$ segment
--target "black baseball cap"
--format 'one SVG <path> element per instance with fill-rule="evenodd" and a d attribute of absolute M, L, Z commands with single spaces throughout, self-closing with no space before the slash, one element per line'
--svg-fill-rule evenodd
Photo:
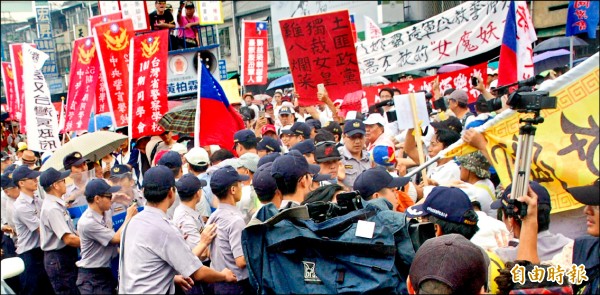
<path fill-rule="evenodd" d="M 356 134 L 360 134 L 365 135 L 366 133 L 366 128 L 364 123 L 360 120 L 347 120 L 344 125 L 344 133 L 348 136 L 352 136 Z"/>
<path fill-rule="evenodd" d="M 268 163 L 272 163 L 277 158 L 280 156 L 281 156 L 281 154 L 277 152 L 275 152 L 266 155 L 259 159 L 257 166 L 259 168 L 263 165 L 267 164 Z"/>
<path fill-rule="evenodd" d="M 268 137 L 263 137 L 258 143 L 256 148 L 258 151 L 262 150 L 266 150 L 272 152 L 277 152 L 277 153 L 281 152 L 281 149 L 279 143 L 274 138 L 270 137 L 266 136 Z"/>
<path fill-rule="evenodd" d="M 364 171 L 356 178 L 354 185 L 354 189 L 360 192 L 361 196 L 366 199 L 370 197 L 375 193 L 385 188 L 400 188 L 407 184 L 410 180 L 410 178 L 404 177 L 395 177 L 391 176 L 385 168 L 381 167 L 375 167 Z"/>
<path fill-rule="evenodd" d="M 306 119 L 306 123 L 311 129 L 314 128 L 316 130 L 321 129 L 321 122 L 319 120 L 313 119 L 308 119 L 307 121 Z"/>
<path fill-rule="evenodd" d="M 310 138 L 311 130 L 311 129 L 306 123 L 300 122 L 295 122 L 290 128 L 286 130 L 282 130 L 283 135 L 284 134 L 297 135 L 303 135 L 305 139 L 306 139 Z"/>
<path fill-rule="evenodd" d="M 538 204 L 546 204 L 551 205 L 550 196 L 546 188 L 545 188 L 535 181 L 530 181 L 529 183 L 531 187 L 538 197 Z M 495 210 L 502 207 L 506 208 L 509 204 L 508 199 L 509 201 L 509 194 L 511 193 L 512 183 L 506 187 L 501 197 L 491 203 L 490 208 Z"/>
<path fill-rule="evenodd" d="M 87 159 L 83 157 L 81 153 L 76 151 L 69 154 L 63 158 L 63 165 L 65 170 L 70 170 L 72 166 L 78 166 L 84 163 L 88 162 L 88 160 Z"/>
<path fill-rule="evenodd" d="M 110 177 L 113 178 L 123 178 L 127 176 L 131 173 L 131 169 L 127 165 L 123 165 L 117 164 L 110 170 Z"/>
<path fill-rule="evenodd" d="M 271 174 L 274 178 L 282 178 L 287 181 L 297 180 L 307 174 L 316 174 L 320 171 L 320 167 L 317 165 L 309 164 L 304 156 L 297 150 L 293 150 L 286 154 L 276 158 L 274 162 L 272 167 Z"/>
<path fill-rule="evenodd" d="M 172 171 L 167 167 L 163 165 L 157 165 L 159 166 L 152 167 L 145 172 L 143 176 L 143 180 L 142 187 L 145 189 L 164 190 L 169 189 L 175 186 L 175 179 Z"/>
<path fill-rule="evenodd" d="M 17 187 L 16 183 L 13 181 L 12 176 L 12 172 L 6 172 L 0 176 L 1 180 L 1 182 L 0 187 L 3 189 L 11 188 L 13 187 Z"/>
<path fill-rule="evenodd" d="M 432 215 L 440 219 L 452 222 L 473 225 L 477 223 L 478 219 L 468 219 L 464 217 L 466 212 L 473 209 L 471 201 L 466 193 L 460 189 L 461 188 L 439 186 L 434 187 L 423 203 L 418 205 L 414 205 L 408 208 L 405 213 L 408 217 L 413 218 L 423 216 Z"/>
<path fill-rule="evenodd" d="M 91 179 L 87 184 L 85 188 L 84 194 L 86 197 L 91 199 L 97 195 L 101 195 L 118 192 L 121 188 L 121 186 L 110 186 L 105 180 L 101 179 Z"/>
<path fill-rule="evenodd" d="M 274 193 L 277 188 L 275 178 L 271 175 L 271 171 L 273 163 L 269 162 L 259 167 L 256 172 L 253 176 L 252 183 L 254 189 L 257 195 L 261 196 L 264 195 L 270 195 Z"/>
<path fill-rule="evenodd" d="M 342 132 L 342 128 L 341 128 L 340 124 L 334 121 L 328 121 L 322 128 L 332 133 L 333 134 L 337 134 L 341 136 Z"/>
<path fill-rule="evenodd" d="M 182 196 L 191 196 L 207 185 L 207 181 L 198 179 L 198 177 L 190 173 L 184 175 L 176 182 L 176 186 L 178 193 Z"/>
<path fill-rule="evenodd" d="M 581 203 L 586 205 L 597 206 L 600 204 L 600 179 L 596 179 L 594 183 L 590 185 L 568 188 L 567 191 L 572 195 L 574 199 Z"/>
<path fill-rule="evenodd" d="M 305 154 L 314 153 L 315 151 L 315 145 L 313 139 L 306 139 L 296 144 L 290 148 L 290 152 L 292 150 L 296 150 L 300 152 L 300 153 L 304 155 Z"/>
<path fill-rule="evenodd" d="M 21 180 L 24 179 L 34 179 L 40 176 L 41 172 L 33 170 L 31 170 L 28 166 L 24 165 L 18 167 L 13 171 L 12 176 L 14 182 L 17 183 Z"/>
<path fill-rule="evenodd" d="M 71 171 L 69 170 L 65 170 L 67 171 L 61 173 L 54 168 L 51 167 L 41 173 L 39 181 L 39 184 L 45 189 L 49 187 L 56 182 L 66 178 L 70 175 Z"/>
<path fill-rule="evenodd" d="M 242 130 L 238 130 L 234 135 L 234 143 L 242 142 L 245 143 L 256 143 L 257 141 L 256 135 L 253 131 L 246 129 Z"/>
<path fill-rule="evenodd" d="M 331 141 L 325 141 L 323 142 L 319 142 L 315 147 L 315 161 L 318 163 L 322 163 L 335 160 L 341 160 L 341 155 L 339 151 L 336 147 L 336 143 Z"/>
<path fill-rule="evenodd" d="M 240 175 L 236 169 L 230 165 L 227 165 L 217 170 L 212 174 L 210 183 L 210 187 L 213 192 L 220 192 L 222 191 L 234 183 L 240 181 L 245 181 L 249 179 L 249 176 L 245 175 Z"/>
<path fill-rule="evenodd" d="M 177 168 L 182 167 L 182 162 L 181 155 L 177 152 L 173 151 L 169 151 L 165 153 L 164 153 L 158 162 L 158 165 L 163 165 L 169 168 Z"/>

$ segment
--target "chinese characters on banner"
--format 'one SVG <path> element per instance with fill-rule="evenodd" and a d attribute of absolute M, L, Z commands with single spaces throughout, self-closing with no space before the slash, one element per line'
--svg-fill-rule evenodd
<path fill-rule="evenodd" d="M 224 19 L 222 9 L 222 5 L 221 1 L 198 1 L 198 5 L 195 6 L 199 8 L 198 13 L 200 25 L 219 24 L 224 24 Z"/>
<path fill-rule="evenodd" d="M 123 14 L 119 11 L 113 13 L 96 16 L 91 17 L 88 19 L 89 31 L 91 35 L 93 31 L 93 29 L 97 24 L 106 23 L 112 21 L 120 20 L 123 19 L 122 15 Z"/>
<path fill-rule="evenodd" d="M 147 135 L 156 135 L 160 134 L 165 130 L 157 123 L 168 110 L 167 91 L 167 69 L 169 33 L 168 30 L 160 30 L 134 37 L 130 53 L 133 58 L 130 65 L 131 78 L 129 83 L 132 90 L 129 95 L 129 100 L 130 104 L 129 115 L 130 120 L 129 129 L 132 138 L 138 138 Z"/>
<path fill-rule="evenodd" d="M 268 23 L 265 21 L 244 21 L 243 30 L 243 42 L 242 65 L 243 72 L 242 77 L 242 85 L 265 85 L 267 81 L 267 67 L 268 52 L 267 41 L 268 34 L 267 27 Z"/>
<path fill-rule="evenodd" d="M 589 39 L 596 39 L 596 30 L 599 20 L 599 14 L 598 12 L 600 4 L 598 1 L 575 1 L 571 0 L 569 3 L 566 27 L 566 36 L 570 36 L 587 32 Z"/>
<path fill-rule="evenodd" d="M 23 65 L 22 46 L 26 43 L 21 43 L 19 44 L 10 44 L 9 47 L 10 57 L 14 76 L 16 99 L 14 105 L 10 107 L 13 113 L 13 118 L 20 122 L 20 133 L 26 133 L 25 127 L 26 121 L 24 105 L 24 96 L 23 73 Z M 29 45 L 35 47 L 34 43 Z"/>
<path fill-rule="evenodd" d="M 120 1 L 119 0 L 123 19 L 132 19 L 133 23 L 133 27 L 136 32 L 141 31 L 145 31 L 150 30 L 149 16 L 145 2 L 147 1 Z"/>
<path fill-rule="evenodd" d="M 348 10 L 334 12 L 289 19 L 279 21 L 296 90 L 300 97 L 299 105 L 315 105 L 320 103 L 317 97 L 317 84 L 323 83 L 327 90 L 330 98 L 334 100 L 342 98 L 348 93 L 362 89 L 362 87 L 350 25 Z"/>
<path fill-rule="evenodd" d="M 440 93 L 444 93 L 446 90 L 451 88 L 463 90 L 469 94 L 469 103 L 474 103 L 479 95 L 481 93 L 472 87 L 470 80 L 470 76 L 482 76 L 483 81 L 487 81 L 487 63 L 482 63 L 478 65 L 457 71 L 439 74 Z M 368 106 L 378 102 L 379 102 L 379 91 L 383 88 L 398 88 L 403 94 L 425 90 L 429 92 L 431 91 L 431 83 L 437 76 L 431 76 L 407 81 L 390 83 L 386 85 L 372 86 L 363 88 L 366 94 Z"/>
<path fill-rule="evenodd" d="M 1 75 L 4 87 L 5 97 L 6 97 L 7 105 L 6 111 L 7 111 L 11 120 L 15 120 L 15 115 L 13 111 L 14 106 L 16 102 L 16 96 L 14 75 L 15 75 L 10 62 L 1 62 L 2 70 Z"/>
<path fill-rule="evenodd" d="M 94 104 L 96 100 L 96 91 L 99 74 L 99 64 L 96 52 L 96 47 L 92 36 L 74 40 L 71 65 L 70 80 L 67 102 L 66 117 L 64 132 L 84 130 L 87 130 L 90 116 Z"/>
<path fill-rule="evenodd" d="M 356 49 L 361 75 L 365 77 L 376 75 L 387 75 L 440 65 L 467 58 L 496 48 L 501 45 L 504 28 L 504 23 L 510 1 L 469 1 L 421 22 L 398 31 L 393 32 L 376 39 L 367 40 L 356 44 Z M 526 7 L 525 1 L 516 1 L 517 7 Z M 518 22 L 524 22 L 524 16 L 520 15 L 517 18 Z"/>
<path fill-rule="evenodd" d="M 27 133 L 27 141 L 28 149 L 40 152 L 51 151 L 60 147 L 57 112 L 51 101 L 51 96 L 49 88 L 41 71 L 44 63 L 48 57 L 44 52 L 38 50 L 27 44 L 23 44 L 22 48 L 23 66 L 23 77 L 26 114 L 28 124 L 26 125 Z"/>
<path fill-rule="evenodd" d="M 110 112 L 110 108 L 106 94 L 106 86 L 104 80 L 104 76 L 101 74 L 98 75 L 98 80 L 96 90 L 96 94 L 95 113 L 96 115 L 108 112 Z"/>
<path fill-rule="evenodd" d="M 364 16 L 365 22 L 365 39 L 367 40 L 374 39 L 382 37 L 382 32 L 376 22 L 366 15 Z"/>
<path fill-rule="evenodd" d="M 129 48 L 131 40 L 134 35 L 132 19 L 125 19 L 97 25 L 94 27 L 96 48 L 104 78 L 105 87 L 110 109 L 114 119 L 115 127 L 121 127 L 128 125 L 128 113 L 129 71 L 128 67 L 129 61 Z"/>

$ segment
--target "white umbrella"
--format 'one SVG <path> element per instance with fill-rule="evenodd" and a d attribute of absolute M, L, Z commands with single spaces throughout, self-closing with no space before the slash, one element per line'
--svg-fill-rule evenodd
<path fill-rule="evenodd" d="M 44 171 L 49 168 L 52 167 L 60 171 L 64 171 L 63 159 L 67 155 L 73 152 L 77 151 L 81 153 L 83 157 L 93 162 L 100 160 L 102 158 L 118 148 L 128 137 L 122 134 L 108 131 L 97 131 L 95 132 L 89 133 L 76 137 L 55 151 L 45 163 L 41 167 L 40 171 Z"/>

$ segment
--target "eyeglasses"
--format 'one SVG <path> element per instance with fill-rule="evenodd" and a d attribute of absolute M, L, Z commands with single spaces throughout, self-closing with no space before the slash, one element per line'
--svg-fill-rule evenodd
<path fill-rule="evenodd" d="M 112 199 L 112 194 L 110 193 L 106 193 L 108 194 L 103 194 L 99 195 L 100 197 Z"/>
<path fill-rule="evenodd" d="M 24 178 L 20 180 L 22 181 L 33 180 L 34 182 L 38 182 L 38 179 L 36 178 Z"/>

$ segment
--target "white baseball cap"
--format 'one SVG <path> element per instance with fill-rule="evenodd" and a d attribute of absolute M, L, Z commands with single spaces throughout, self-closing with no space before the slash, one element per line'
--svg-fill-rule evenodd
<path fill-rule="evenodd" d="M 171 147 L 171 151 L 173 151 L 177 152 L 181 155 L 183 155 L 187 153 L 188 151 L 186 146 L 185 146 L 181 143 L 176 143 Z"/>
<path fill-rule="evenodd" d="M 381 114 L 377 113 L 371 113 L 373 114 L 369 114 L 368 118 L 363 122 L 365 125 L 369 125 L 380 124 L 381 126 L 385 126 L 386 122 L 386 121 Z"/>
<path fill-rule="evenodd" d="M 202 166 L 207 165 L 210 163 L 209 156 L 207 152 L 204 148 L 199 147 L 195 147 L 191 149 L 190 150 L 190 151 L 185 154 L 184 157 L 188 163 L 189 163 L 196 166 Z"/>

